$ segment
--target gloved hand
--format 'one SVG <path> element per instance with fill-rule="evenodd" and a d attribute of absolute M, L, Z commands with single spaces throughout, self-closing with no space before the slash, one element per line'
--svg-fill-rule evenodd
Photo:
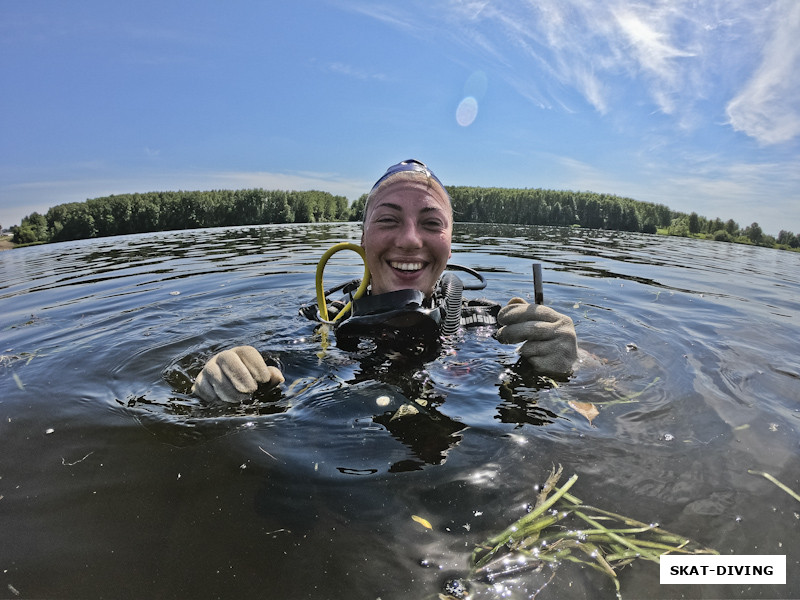
<path fill-rule="evenodd" d="M 533 367 L 537 372 L 555 375 L 570 374 L 578 355 L 577 340 L 573 322 L 569 317 L 543 305 L 530 304 L 521 298 L 515 297 L 510 300 L 508 304 L 499 311 L 497 321 L 500 326 L 495 337 L 502 343 L 513 344 L 524 342 L 520 349 L 520 353 Z"/>
<path fill-rule="evenodd" d="M 279 369 L 273 366 L 267 366 L 259 352 L 253 346 L 240 346 L 216 354 L 208 361 L 198 376 L 191 391 L 208 402 L 222 401 L 232 403 L 240 403 L 248 399 L 257 390 L 259 383 L 277 385 L 285 381 Z"/>

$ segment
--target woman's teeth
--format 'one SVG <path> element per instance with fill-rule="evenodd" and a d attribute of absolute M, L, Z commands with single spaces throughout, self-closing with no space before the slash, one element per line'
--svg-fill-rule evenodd
<path fill-rule="evenodd" d="M 422 269 L 423 267 L 422 263 L 411 263 L 389 262 L 390 266 L 396 269 L 404 271 L 414 271 Z"/>

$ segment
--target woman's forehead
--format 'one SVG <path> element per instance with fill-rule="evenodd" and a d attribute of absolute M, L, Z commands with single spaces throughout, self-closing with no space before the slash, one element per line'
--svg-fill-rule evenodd
<path fill-rule="evenodd" d="M 399 174 L 384 182 L 380 186 L 373 194 L 369 202 L 370 210 L 382 206 L 397 210 L 408 208 L 414 208 L 422 210 L 438 209 L 449 214 L 450 210 L 450 200 L 445 191 L 436 183 L 412 173 Z"/>

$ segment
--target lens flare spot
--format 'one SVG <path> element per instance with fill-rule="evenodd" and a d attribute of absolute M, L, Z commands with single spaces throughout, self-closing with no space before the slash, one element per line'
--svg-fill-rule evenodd
<path fill-rule="evenodd" d="M 458 124 L 463 127 L 468 127 L 475 121 L 478 111 L 478 102 L 473 96 L 466 96 L 459 104 L 456 111 L 456 119 Z"/>

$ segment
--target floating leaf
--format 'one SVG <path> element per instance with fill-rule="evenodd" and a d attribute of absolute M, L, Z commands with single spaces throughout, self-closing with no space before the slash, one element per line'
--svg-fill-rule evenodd
<path fill-rule="evenodd" d="M 571 401 L 567 404 L 574 410 L 586 418 L 591 426 L 594 417 L 595 419 L 600 413 L 593 403 Z"/>
<path fill-rule="evenodd" d="M 416 515 L 412 515 L 411 519 L 420 524 L 424 527 L 428 529 L 432 529 L 432 526 L 429 521 L 425 519 L 422 517 Z"/>

